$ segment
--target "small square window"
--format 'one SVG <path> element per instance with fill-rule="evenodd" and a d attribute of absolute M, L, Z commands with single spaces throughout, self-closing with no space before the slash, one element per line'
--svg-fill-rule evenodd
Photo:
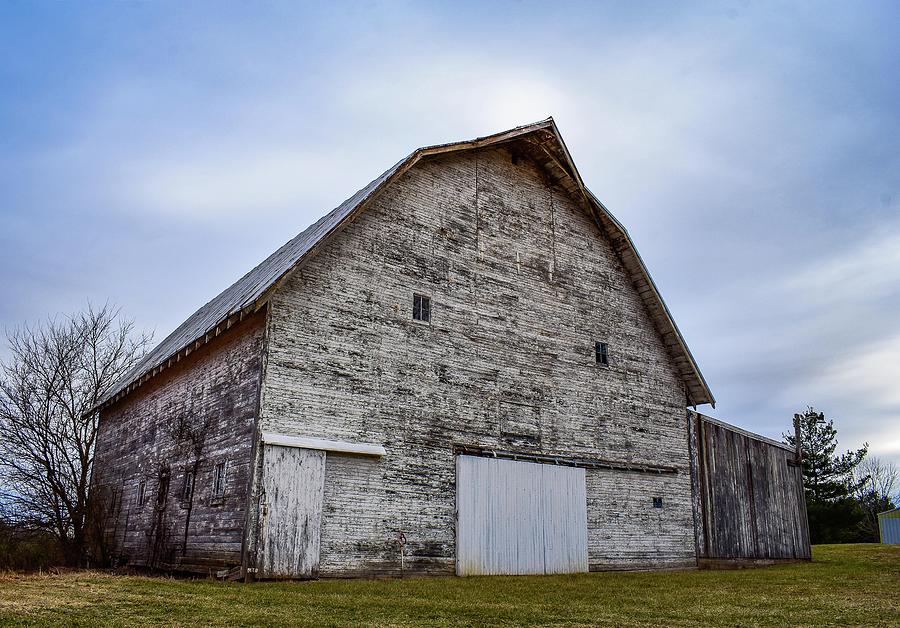
<path fill-rule="evenodd" d="M 413 319 L 419 321 L 426 322 L 430 322 L 431 307 L 430 302 L 430 297 L 414 294 L 413 299 Z"/>
<path fill-rule="evenodd" d="M 218 499 L 224 497 L 226 478 L 226 462 L 216 464 L 214 471 L 214 484 L 213 488 L 214 498 Z"/>
<path fill-rule="evenodd" d="M 662 508 L 663 506 L 663 498 L 661 497 L 653 497 L 653 507 L 656 508 Z"/>
<path fill-rule="evenodd" d="M 596 363 L 605 366 L 609 366 L 609 360 L 608 347 L 607 343 L 601 342 L 595 342 L 595 353 Z"/>

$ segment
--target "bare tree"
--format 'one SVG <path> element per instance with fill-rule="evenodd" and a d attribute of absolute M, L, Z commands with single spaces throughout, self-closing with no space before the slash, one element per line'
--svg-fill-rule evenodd
<path fill-rule="evenodd" d="M 900 469 L 895 463 L 876 457 L 868 457 L 862 461 L 858 468 L 854 470 L 854 483 L 859 487 L 856 492 L 857 498 L 868 493 L 873 493 L 879 497 L 888 500 L 896 501 L 900 494 Z"/>
<path fill-rule="evenodd" d="M 878 513 L 895 507 L 900 500 L 900 471 L 895 463 L 875 457 L 870 457 L 863 460 L 861 464 L 855 469 L 853 481 L 856 488 L 854 496 L 866 514 L 866 518 L 860 526 L 870 541 L 878 541 Z"/>
<path fill-rule="evenodd" d="M 20 522 L 47 529 L 57 538 L 68 563 L 75 564 L 84 556 L 86 540 L 86 521 L 91 508 L 91 478 L 94 449 L 98 428 L 98 413 L 85 414 L 111 389 L 113 384 L 142 358 L 151 340 L 150 335 L 135 335 L 133 321 L 122 319 L 118 310 L 106 305 L 99 309 L 88 306 L 86 310 L 62 320 L 50 320 L 36 327 L 24 326 L 7 333 L 11 356 L 0 365 L 0 497 L 13 511 Z"/>

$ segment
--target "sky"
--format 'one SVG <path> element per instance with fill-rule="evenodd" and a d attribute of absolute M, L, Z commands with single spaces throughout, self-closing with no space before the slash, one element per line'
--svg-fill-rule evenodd
<path fill-rule="evenodd" d="M 900 4 L 893 2 L 724 2 L 557 2 L 339 3 L 261 2 L 2 2 L 0 10 L 0 328 L 78 311 L 88 303 L 112 303 L 160 340 L 203 304 L 289 239 L 418 146 L 476 137 L 553 115 L 586 183 L 629 230 L 718 401 L 712 415 L 775 438 L 791 428 L 792 415 L 812 404 L 835 420 L 843 448 L 869 443 L 871 453 L 900 463 L 900 36 Z"/>

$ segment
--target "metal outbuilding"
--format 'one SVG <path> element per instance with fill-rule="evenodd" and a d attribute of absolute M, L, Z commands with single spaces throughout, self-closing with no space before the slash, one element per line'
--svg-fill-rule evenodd
<path fill-rule="evenodd" d="M 900 508 L 894 508 L 894 509 L 879 513 L 878 516 L 881 543 L 888 544 L 900 544 Z"/>

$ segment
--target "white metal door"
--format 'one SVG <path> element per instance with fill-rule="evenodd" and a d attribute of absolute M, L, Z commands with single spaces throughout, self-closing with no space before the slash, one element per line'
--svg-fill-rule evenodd
<path fill-rule="evenodd" d="M 259 556 L 259 574 L 265 578 L 317 578 L 319 567 L 320 531 L 323 502 L 325 451 L 266 444 L 263 454 L 263 461 Z"/>
<path fill-rule="evenodd" d="M 585 469 L 579 468 L 462 455 L 457 457 L 457 575 L 570 573 L 588 571 Z"/>

